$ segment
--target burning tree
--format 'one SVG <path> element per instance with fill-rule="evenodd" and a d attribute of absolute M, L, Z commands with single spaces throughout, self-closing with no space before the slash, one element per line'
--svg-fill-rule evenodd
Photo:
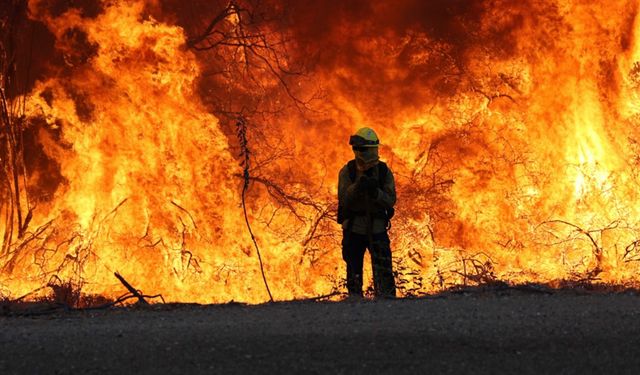
<path fill-rule="evenodd" d="M 25 163 L 24 133 L 25 125 L 26 89 L 24 79 L 20 80 L 19 73 L 28 73 L 27 68 L 19 66 L 25 62 L 19 55 L 25 47 L 20 44 L 24 40 L 18 35 L 25 30 L 22 18 L 26 5 L 20 1 L 12 1 L 0 7 L 0 29 L 2 36 L 0 43 L 0 121 L 0 162 L 2 166 L 0 173 L 0 211 L 2 215 L 0 226 L 2 237 L 0 252 L 5 267 L 12 267 L 12 260 L 17 250 L 10 245 L 24 241 L 27 229 L 32 218 L 33 210 L 27 188 L 27 173 Z"/>

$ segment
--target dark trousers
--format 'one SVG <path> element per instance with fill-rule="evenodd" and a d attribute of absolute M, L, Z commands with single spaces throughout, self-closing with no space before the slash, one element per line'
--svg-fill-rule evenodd
<path fill-rule="evenodd" d="M 386 232 L 372 235 L 372 246 L 370 246 L 368 235 L 343 232 L 342 251 L 343 258 L 347 266 L 347 288 L 350 295 L 362 296 L 363 278 L 363 263 L 365 251 L 369 249 L 372 265 L 375 292 L 377 296 L 388 296 L 395 297 L 395 285 L 392 268 L 392 260 L 389 237 Z"/>

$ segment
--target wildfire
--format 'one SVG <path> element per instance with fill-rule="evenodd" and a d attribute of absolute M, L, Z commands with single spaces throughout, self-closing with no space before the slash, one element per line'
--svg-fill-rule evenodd
<path fill-rule="evenodd" d="M 4 243 L 0 256 L 2 296 L 19 297 L 47 284 L 71 282 L 84 293 L 118 297 L 123 287 L 113 275 L 117 271 L 138 288 L 172 301 L 217 302 L 236 300 L 259 303 L 268 299 L 255 247 L 243 214 L 243 198 L 272 295 L 279 300 L 325 295 L 341 288 L 340 230 L 335 221 L 337 172 L 352 156 L 346 139 L 359 126 L 373 126 L 382 138 L 381 153 L 396 175 L 399 201 L 390 236 L 401 295 L 436 292 L 455 285 L 488 282 L 554 282 L 560 280 L 588 280 L 637 285 L 640 259 L 639 142 L 640 46 L 636 39 L 638 3 L 634 0 L 616 2 L 567 0 L 527 1 L 392 1 L 340 4 L 268 1 L 264 3 L 234 1 L 217 8 L 204 1 L 182 6 L 169 1 L 139 0 L 87 1 L 76 7 L 57 8 L 45 1 L 30 0 L 24 16 L 47 31 L 51 60 L 25 92 L 7 92 L 16 104 L 23 98 L 24 170 L 5 169 L 7 186 L 0 189 Z M 237 135 L 246 130 L 246 148 Z"/>

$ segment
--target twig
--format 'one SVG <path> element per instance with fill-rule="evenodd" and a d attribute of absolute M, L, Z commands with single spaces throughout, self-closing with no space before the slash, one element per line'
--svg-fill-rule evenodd
<path fill-rule="evenodd" d="M 87 311 L 104 310 L 115 306 L 134 298 L 138 298 L 139 297 L 131 293 L 127 293 L 115 300 L 100 305 L 94 306 L 75 308 L 71 307 L 67 304 L 63 303 L 57 303 L 49 305 L 43 309 L 29 309 L 18 312 L 11 311 L 11 306 L 19 303 L 21 298 L 8 302 L 0 302 L 0 316 L 13 316 L 26 317 L 39 316 L 56 313 L 61 311 L 68 312 L 78 312 Z M 143 293 L 142 297 L 149 299 L 161 298 L 162 303 L 166 303 L 162 295 L 161 294 L 153 295 L 144 295 Z"/>
<path fill-rule="evenodd" d="M 191 220 L 193 224 L 194 228 L 198 229 L 195 221 L 193 217 L 190 212 L 183 207 L 178 204 L 173 200 L 171 200 L 171 204 L 173 205 L 187 214 Z"/>
<path fill-rule="evenodd" d="M 558 223 L 566 225 L 570 227 L 574 228 L 575 232 L 585 235 L 589 240 L 593 246 L 593 255 L 595 259 L 596 263 L 594 268 L 587 272 L 587 278 L 592 279 L 596 277 L 602 270 L 601 266 L 602 260 L 603 250 L 596 240 L 592 235 L 592 233 L 600 233 L 601 236 L 603 231 L 616 228 L 620 221 L 615 221 L 610 224 L 606 227 L 601 229 L 593 230 L 586 230 L 577 225 L 567 221 L 559 219 L 554 220 L 549 220 L 542 223 L 540 225 L 552 223 Z"/>
<path fill-rule="evenodd" d="M 148 302 L 146 301 L 141 293 L 130 285 L 118 272 L 115 272 L 114 275 L 137 299 L 138 297 L 138 302 L 143 305 L 148 305 Z"/>
<path fill-rule="evenodd" d="M 343 295 L 345 295 L 345 293 L 340 291 L 336 291 L 323 295 L 312 297 L 294 300 L 296 302 L 317 301 L 322 300 L 336 296 Z"/>
<path fill-rule="evenodd" d="M 36 293 L 44 289 L 49 287 L 48 285 L 44 285 L 44 286 L 39 287 L 34 290 L 27 293 L 16 299 L 9 301 L 12 303 L 20 302 L 21 301 L 27 297 Z"/>
<path fill-rule="evenodd" d="M 212 33 L 217 24 L 235 12 L 237 12 L 233 3 L 230 3 L 210 22 L 208 26 L 202 34 L 191 39 L 187 41 L 188 46 L 194 48 L 199 43 L 207 39 Z"/>
<path fill-rule="evenodd" d="M 122 303 L 130 299 L 138 298 L 138 296 L 128 293 L 124 295 L 113 301 L 101 305 L 72 309 L 75 311 L 84 311 L 97 310 L 109 308 Z M 141 296 L 145 298 L 151 299 L 160 298 L 162 303 L 166 303 L 162 295 L 160 294 L 155 295 L 151 296 L 152 295 L 146 295 L 142 294 Z"/>
<path fill-rule="evenodd" d="M 264 282 L 265 287 L 269 296 L 270 302 L 274 301 L 272 294 L 269 287 L 265 273 L 262 259 L 258 244 L 252 230 L 249 220 L 246 207 L 246 193 L 249 186 L 250 178 L 249 170 L 250 166 L 250 151 L 248 147 L 248 142 L 246 136 L 246 123 L 244 117 L 239 117 L 236 125 L 237 127 L 237 133 L 242 151 L 244 172 L 243 174 L 244 180 L 241 198 L 245 222 L 251 238 L 256 250 L 259 262 L 261 274 Z"/>

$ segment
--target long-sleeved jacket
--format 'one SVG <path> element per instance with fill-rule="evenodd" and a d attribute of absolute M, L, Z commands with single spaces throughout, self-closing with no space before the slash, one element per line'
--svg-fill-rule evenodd
<path fill-rule="evenodd" d="M 351 231 L 358 234 L 367 234 L 367 230 L 368 218 L 361 213 L 367 212 L 367 205 L 372 217 L 371 234 L 386 232 L 386 220 L 379 215 L 375 215 L 383 209 L 388 209 L 394 206 L 396 199 L 394 176 L 389 168 L 382 189 L 378 188 L 378 193 L 375 199 L 369 198 L 365 192 L 359 192 L 356 187 L 360 178 L 365 172 L 357 170 L 355 180 L 351 181 L 347 164 L 340 171 L 338 185 L 338 195 L 339 205 L 344 207 L 348 210 L 359 213 L 355 217 L 347 219 L 343 222 L 343 230 L 350 227 L 349 221 L 353 220 L 353 224 L 351 224 Z M 379 171 L 378 166 L 373 166 L 367 173 L 368 176 L 379 180 Z"/>

